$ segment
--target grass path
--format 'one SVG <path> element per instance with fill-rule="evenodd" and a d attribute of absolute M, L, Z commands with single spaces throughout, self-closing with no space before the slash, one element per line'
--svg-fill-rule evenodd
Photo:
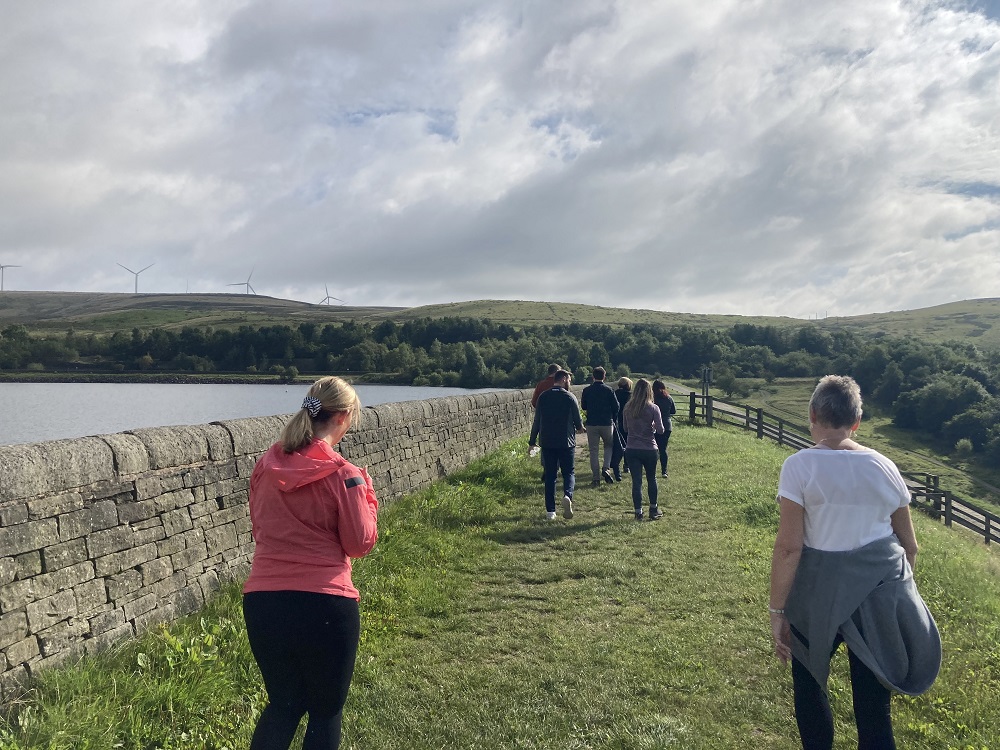
<path fill-rule="evenodd" d="M 787 453 L 739 434 L 691 428 L 674 431 L 670 479 L 660 500 L 666 516 L 658 522 L 634 522 L 627 484 L 590 488 L 586 455 L 579 458 L 575 519 L 544 522 L 541 493 L 534 461 L 526 468 L 519 452 L 473 468 L 460 482 L 467 499 L 448 512 L 439 504 L 441 527 L 461 529 L 460 564 L 446 567 L 425 605 L 416 600 L 414 615 L 390 654 L 371 653 L 357 674 L 353 698 L 362 709 L 352 725 L 350 747 L 405 748 L 425 747 L 576 748 L 795 748 L 789 674 L 772 658 L 766 614 L 769 551 L 776 517 L 773 496 L 778 467 Z M 944 747 L 939 730 L 951 737 L 954 728 L 920 719 L 920 701 L 899 699 L 898 722 L 907 747 Z M 832 683 L 839 700 L 840 747 L 847 747 L 852 725 L 843 671 Z M 518 477 L 508 496 L 490 491 L 491 483 L 504 483 L 500 476 Z M 386 735 L 384 718 L 391 713 L 394 732 Z M 470 506 L 480 511 L 463 520 Z"/>
<path fill-rule="evenodd" d="M 679 427 L 671 441 L 671 478 L 661 493 L 662 520 L 634 522 L 627 483 L 590 488 L 588 458 L 579 456 L 575 519 L 545 521 L 538 461 L 526 458 L 523 438 L 426 491 L 385 508 L 377 550 L 354 568 L 362 599 L 362 644 L 345 720 L 344 747 L 354 750 L 486 749 L 747 749 L 796 748 L 789 673 L 772 657 L 766 612 L 769 556 L 776 520 L 773 494 L 784 451 L 735 430 Z M 170 750 L 244 748 L 264 697 L 243 633 L 237 594 L 230 590 L 205 615 L 117 650 L 106 658 L 47 676 L 31 699 L 0 726 L 0 750 L 137 748 Z M 1000 562 L 991 549 L 918 517 L 918 582 L 940 624 L 946 647 L 946 666 L 935 688 L 918 699 L 895 698 L 894 711 L 900 748 L 1000 748 Z M 845 660 L 839 654 L 831 681 L 840 750 L 855 746 Z"/>

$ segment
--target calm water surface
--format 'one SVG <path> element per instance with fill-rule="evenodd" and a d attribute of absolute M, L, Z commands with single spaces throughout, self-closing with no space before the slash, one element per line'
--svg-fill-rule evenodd
<path fill-rule="evenodd" d="M 307 385 L 219 384 L 121 384 L 83 383 L 0 383 L 0 444 L 15 444 L 114 433 L 137 428 L 185 424 L 203 424 L 218 420 L 291 413 L 299 408 L 308 389 Z M 466 389 L 379 385 L 357 385 L 356 389 L 364 405 L 417 400 L 474 392 Z"/>

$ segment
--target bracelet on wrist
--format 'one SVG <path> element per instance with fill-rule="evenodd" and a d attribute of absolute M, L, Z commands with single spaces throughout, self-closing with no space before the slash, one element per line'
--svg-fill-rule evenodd
<path fill-rule="evenodd" d="M 769 606 L 768 609 L 769 613 L 773 614 L 784 615 L 785 613 L 785 608 L 773 608 Z"/>

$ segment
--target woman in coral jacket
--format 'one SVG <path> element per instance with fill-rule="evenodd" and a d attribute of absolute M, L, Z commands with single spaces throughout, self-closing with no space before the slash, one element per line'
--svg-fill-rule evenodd
<path fill-rule="evenodd" d="M 368 472 L 346 461 L 334 448 L 360 416 L 360 402 L 354 389 L 341 378 L 325 377 L 313 384 L 300 409 L 286 425 L 279 440 L 258 461 L 251 476 L 249 504 L 255 548 L 251 571 L 243 590 L 243 608 L 250 644 L 264 681 L 269 701 L 257 724 L 250 747 L 254 750 L 288 749 L 303 714 L 309 714 L 303 749 L 339 748 L 342 714 L 352 676 L 360 634 L 359 595 L 351 580 L 351 558 L 363 557 L 373 549 L 377 538 L 377 501 Z"/>

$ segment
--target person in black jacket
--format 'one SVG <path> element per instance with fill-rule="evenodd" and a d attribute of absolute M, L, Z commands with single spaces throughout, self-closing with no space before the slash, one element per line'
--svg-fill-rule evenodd
<path fill-rule="evenodd" d="M 546 517 L 551 520 L 556 518 L 555 489 L 559 470 L 562 474 L 564 494 L 563 503 L 563 516 L 568 519 L 573 517 L 573 505 L 572 501 L 575 484 L 574 458 L 577 434 L 584 431 L 579 404 L 575 396 L 568 390 L 571 376 L 568 371 L 560 370 L 554 374 L 554 386 L 539 396 L 529 440 L 529 450 L 540 444 L 544 472 Z"/>
<path fill-rule="evenodd" d="M 668 452 L 667 448 L 672 429 L 672 421 L 671 416 L 676 413 L 676 406 L 666 387 L 665 383 L 657 378 L 652 385 L 654 403 L 659 407 L 665 430 L 662 435 L 655 435 L 659 456 L 662 477 L 668 477 Z"/>
<path fill-rule="evenodd" d="M 598 365 L 593 371 L 594 382 L 582 390 L 581 405 L 586 414 L 586 426 L 592 475 L 592 486 L 599 486 L 601 476 L 610 484 L 615 480 L 611 469 L 613 452 L 612 447 L 612 440 L 614 436 L 614 425 L 618 415 L 619 405 L 615 393 L 605 382 L 606 370 Z M 602 441 L 604 446 L 603 470 L 599 454 Z"/>

